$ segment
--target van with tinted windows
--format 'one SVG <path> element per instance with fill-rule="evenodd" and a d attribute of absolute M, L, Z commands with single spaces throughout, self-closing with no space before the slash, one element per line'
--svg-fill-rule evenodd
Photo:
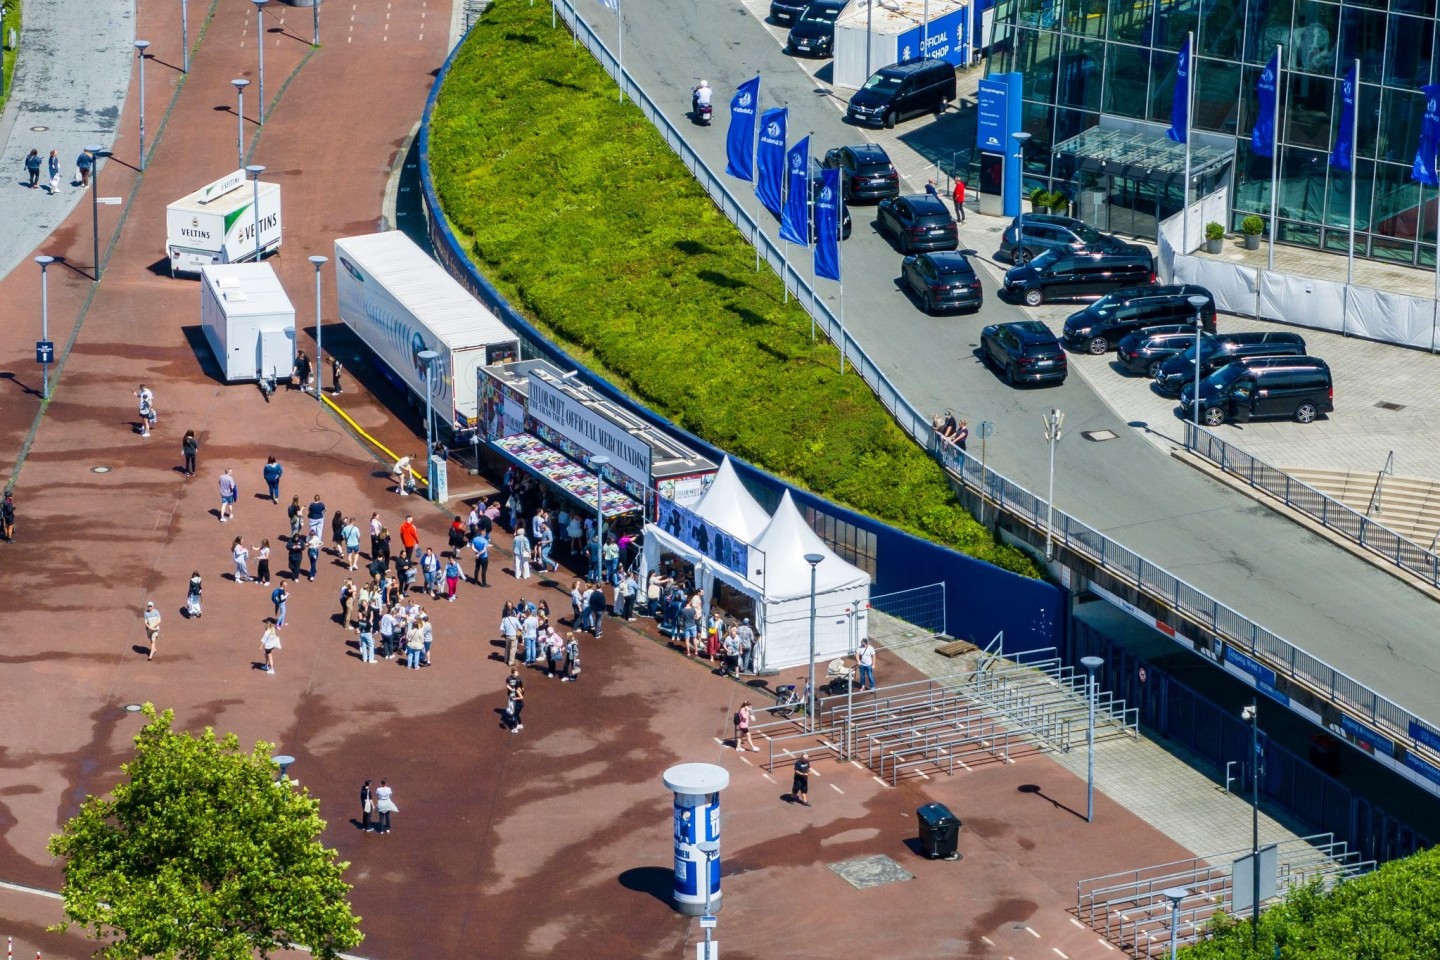
<path fill-rule="evenodd" d="M 1269 356 L 1303 356 L 1306 352 L 1306 343 L 1299 334 L 1281 331 L 1255 331 L 1219 335 L 1202 340 L 1200 355 L 1200 378 L 1205 377 L 1219 369 L 1241 359 Z M 1195 366 L 1195 352 L 1193 344 L 1186 351 L 1163 362 L 1155 378 L 1156 387 L 1167 396 L 1179 396 L 1182 386 L 1193 383 L 1196 377 Z"/>
<path fill-rule="evenodd" d="M 927 113 L 940 114 L 956 97 L 956 78 L 954 66 L 945 60 L 921 58 L 904 61 L 884 67 L 874 73 L 851 98 L 847 110 L 847 119 L 858 125 L 893 128 L 897 122 L 913 116 Z"/>
<path fill-rule="evenodd" d="M 1053 300 L 1079 300 L 1097 298 L 1118 289 L 1152 284 L 1155 280 L 1152 256 L 1143 249 L 1122 253 L 1078 252 L 1060 248 L 1045 251 L 1027 264 L 1011 268 L 1005 275 L 1003 289 L 1005 294 L 1022 299 L 1025 304 L 1034 307 Z"/>
<path fill-rule="evenodd" d="M 1142 374 L 1154 380 L 1164 361 L 1194 346 L 1195 332 L 1193 324 L 1172 324 L 1144 328 L 1122 338 L 1116 348 L 1116 360 L 1127 373 Z"/>
<path fill-rule="evenodd" d="M 1301 423 L 1310 423 L 1319 415 L 1333 412 L 1333 379 L 1327 364 L 1318 358 L 1300 356 L 1244 359 L 1223 367 L 1201 382 L 1199 394 L 1200 420 L 1208 426 L 1218 426 L 1228 421 L 1243 423 L 1253 419 L 1289 417 Z M 1180 399 L 1186 420 L 1194 420 L 1195 390 L 1193 383 L 1182 388 Z"/>
<path fill-rule="evenodd" d="M 1197 310 L 1189 302 L 1189 297 L 1200 297 L 1206 302 L 1199 312 L 1205 333 L 1215 333 L 1215 305 L 1210 292 L 1197 284 L 1146 286 L 1117 290 L 1102 297 L 1066 319 L 1061 337 L 1068 348 L 1100 355 L 1116 347 L 1126 335 L 1148 327 L 1177 324 L 1184 321 L 1194 322 Z"/>

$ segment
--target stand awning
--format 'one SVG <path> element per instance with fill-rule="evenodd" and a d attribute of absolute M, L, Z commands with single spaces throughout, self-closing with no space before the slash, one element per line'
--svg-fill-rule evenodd
<path fill-rule="evenodd" d="M 598 476 L 583 465 L 571 459 L 533 435 L 523 433 L 490 441 L 491 445 L 508 459 L 557 488 L 588 510 L 595 510 Z M 605 483 L 602 497 L 602 509 L 605 519 L 642 511 L 642 505 L 612 484 Z"/>

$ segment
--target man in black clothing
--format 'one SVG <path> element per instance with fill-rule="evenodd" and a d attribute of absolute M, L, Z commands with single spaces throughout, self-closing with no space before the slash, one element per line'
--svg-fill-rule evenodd
<path fill-rule="evenodd" d="M 602 621 L 607 607 L 607 603 L 603 586 L 598 583 L 591 583 L 588 601 L 588 606 L 590 617 L 590 622 L 593 635 L 597 640 L 601 637 Z"/>
<path fill-rule="evenodd" d="M 808 799 L 808 787 L 809 777 L 813 771 L 807 753 L 802 753 L 795 763 L 793 770 L 792 790 L 791 797 L 793 801 L 805 806 L 810 806 Z"/>
<path fill-rule="evenodd" d="M 296 356 L 292 373 L 292 385 L 298 385 L 302 392 L 308 392 L 311 384 L 312 370 L 311 362 L 305 352 L 299 351 Z"/>

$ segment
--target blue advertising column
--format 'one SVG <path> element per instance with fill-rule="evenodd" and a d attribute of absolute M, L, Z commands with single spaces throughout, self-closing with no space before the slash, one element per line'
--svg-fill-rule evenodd
<path fill-rule="evenodd" d="M 1003 159 L 1002 213 L 1007 217 L 1017 216 L 1021 211 L 1022 170 L 1020 161 L 1015 155 L 1015 143 L 1012 135 L 1022 129 L 1022 107 L 1023 75 L 1019 73 L 993 74 L 980 81 L 977 99 L 977 148 L 984 153 L 992 154 Z M 984 192 L 986 185 L 982 176 L 982 213 L 987 213 Z"/>
<path fill-rule="evenodd" d="M 719 853 L 707 854 L 700 845 L 718 844 L 720 837 L 720 792 L 729 784 L 728 770 L 714 764 L 688 763 L 669 768 L 663 775 L 663 783 L 674 795 L 674 845 L 675 851 L 674 902 L 676 911 L 688 916 L 704 916 L 708 905 L 712 916 L 721 908 Z"/>

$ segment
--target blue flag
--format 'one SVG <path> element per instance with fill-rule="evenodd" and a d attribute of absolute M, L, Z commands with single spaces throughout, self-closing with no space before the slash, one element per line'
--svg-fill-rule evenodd
<path fill-rule="evenodd" d="M 1428 186 L 1440 186 L 1440 175 L 1437 175 L 1437 149 L 1440 149 L 1440 85 L 1427 85 L 1420 88 L 1426 99 L 1426 109 L 1423 117 L 1418 147 L 1412 170 L 1412 179 Z"/>
<path fill-rule="evenodd" d="M 776 216 L 780 215 L 782 205 L 788 112 L 788 108 L 772 108 L 761 115 L 759 142 L 756 153 L 757 178 L 756 183 L 756 192 L 764 207 Z"/>
<path fill-rule="evenodd" d="M 1189 85 L 1191 66 L 1191 56 L 1190 43 L 1188 39 L 1186 46 L 1181 49 L 1178 56 L 1171 114 L 1171 125 L 1167 132 L 1167 138 L 1175 142 L 1183 143 L 1187 141 L 1189 129 L 1188 109 L 1189 105 Z"/>
<path fill-rule="evenodd" d="M 816 276 L 837 281 L 841 279 L 839 257 L 840 199 L 840 173 L 837 167 L 822 170 L 821 187 L 816 203 L 815 229 L 814 271 Z"/>
<path fill-rule="evenodd" d="M 1262 72 L 1257 82 L 1258 103 L 1256 120 L 1252 129 L 1251 140 L 1252 151 L 1258 156 L 1267 157 L 1273 156 L 1276 131 L 1275 126 L 1275 108 L 1280 67 L 1278 52 L 1271 59 Z"/>
<path fill-rule="evenodd" d="M 1334 147 L 1329 157 L 1329 163 L 1338 169 L 1348 171 L 1352 168 L 1352 140 L 1354 132 L 1357 79 L 1354 64 L 1346 73 L 1342 83 L 1342 110 Z"/>
<path fill-rule="evenodd" d="M 730 102 L 731 116 L 727 137 L 727 174 L 749 182 L 754 179 L 754 139 L 756 112 L 758 104 L 760 80 L 758 76 L 740 86 Z"/>
<path fill-rule="evenodd" d="M 787 191 L 781 216 L 780 237 L 789 242 L 808 246 L 810 239 L 808 235 L 809 218 L 808 214 L 810 189 L 808 172 L 809 156 L 809 136 L 800 141 L 786 153 L 786 187 Z"/>

